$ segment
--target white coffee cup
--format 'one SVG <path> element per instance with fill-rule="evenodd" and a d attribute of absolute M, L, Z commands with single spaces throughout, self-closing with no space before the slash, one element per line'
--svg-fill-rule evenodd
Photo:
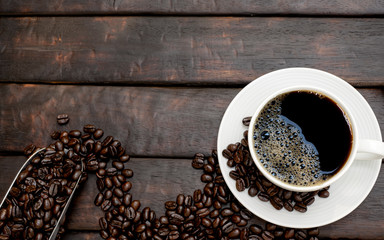
<path fill-rule="evenodd" d="M 248 133 L 248 142 L 251 155 L 257 167 L 266 178 L 276 185 L 284 189 L 299 192 L 307 192 L 319 190 L 330 185 L 336 181 L 347 172 L 354 161 L 364 160 L 366 161 L 384 158 L 384 143 L 380 141 L 368 139 L 360 139 L 358 130 L 356 126 L 355 117 L 342 101 L 335 95 L 326 90 L 308 85 L 298 85 L 283 89 L 272 94 L 262 102 L 253 115 L 249 125 Z M 327 97 L 336 103 L 340 109 L 342 109 L 349 124 L 352 135 L 351 149 L 348 157 L 341 168 L 334 174 L 326 180 L 314 185 L 297 185 L 288 183 L 281 180 L 274 176 L 268 171 L 264 167 L 259 158 L 254 147 L 253 148 L 254 142 L 253 135 L 254 129 L 257 119 L 264 107 L 269 101 L 282 94 L 292 92 L 294 91 L 304 91 L 315 92 Z"/>

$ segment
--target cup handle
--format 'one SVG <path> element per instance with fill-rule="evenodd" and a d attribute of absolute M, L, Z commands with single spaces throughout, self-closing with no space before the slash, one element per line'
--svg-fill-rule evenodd
<path fill-rule="evenodd" d="M 358 145 L 356 159 L 359 160 L 376 160 L 384 158 L 384 142 L 379 141 L 375 140 L 365 139 L 359 139 L 358 141 Z"/>

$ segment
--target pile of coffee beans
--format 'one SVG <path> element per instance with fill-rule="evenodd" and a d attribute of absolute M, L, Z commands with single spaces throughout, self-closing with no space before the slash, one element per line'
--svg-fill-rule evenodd
<path fill-rule="evenodd" d="M 243 139 L 239 142 L 228 145 L 226 149 L 224 149 L 222 153 L 225 158 L 227 158 L 227 165 L 235 170 L 230 171 L 229 175 L 235 182 L 237 190 L 241 192 L 247 189 L 249 196 L 253 197 L 257 196 L 262 201 L 267 202 L 269 201 L 275 209 L 280 210 L 284 208 L 288 211 L 292 211 L 295 210 L 303 213 L 307 211 L 307 207 L 314 203 L 316 195 L 323 198 L 329 197 L 329 187 L 323 189 L 319 191 L 309 192 L 294 192 L 282 189 L 269 181 L 268 179 L 263 176 L 256 166 L 249 152 L 248 140 L 248 131 L 246 130 L 243 134 Z M 249 126 L 249 124 L 251 117 L 245 117 L 242 122 L 245 126 Z"/>
<path fill-rule="evenodd" d="M 64 208 L 76 185 L 77 181 L 82 175 L 82 165 L 83 157 L 65 149 L 64 144 L 58 140 L 55 144 L 48 147 L 43 151 L 39 152 L 21 172 L 18 176 L 7 197 L 0 211 L 0 239 L 36 239 L 34 240 L 48 239 L 60 218 Z M 36 147 L 30 144 L 25 150 L 26 155 L 32 154 Z M 61 228 L 59 233 L 63 233 L 65 229 Z M 61 239 L 59 234 L 57 239 Z M 80 180 L 85 181 L 85 178 Z"/>
<path fill-rule="evenodd" d="M 238 202 L 225 183 L 218 163 L 217 152 L 213 150 L 211 156 L 206 157 L 202 154 L 196 154 L 192 162 L 192 166 L 198 169 L 202 169 L 201 181 L 205 183 L 203 190 L 195 190 L 193 197 L 192 214 L 195 218 L 194 222 L 203 233 L 201 233 L 201 238 L 198 236 L 190 239 L 238 239 L 242 240 L 246 239 L 257 240 L 286 239 L 307 239 L 316 240 L 319 233 L 319 228 L 303 230 L 298 229 L 284 228 L 271 223 L 266 223 L 264 228 L 255 223 L 256 217 Z M 179 205 L 175 204 L 176 211 Z M 193 213 L 196 208 L 195 215 Z"/>
<path fill-rule="evenodd" d="M 192 195 L 179 194 L 174 201 L 170 200 L 164 203 L 165 213 L 158 218 L 155 212 L 148 207 L 142 207 L 140 200 L 135 200 L 130 192 L 132 185 L 130 179 L 134 175 L 132 169 L 127 168 L 130 157 L 125 151 L 120 142 L 110 135 L 102 139 L 104 131 L 91 124 L 83 126 L 83 131 L 78 130 L 64 131 L 54 131 L 50 136 L 56 141 L 49 145 L 43 153 L 37 156 L 18 178 L 18 182 L 7 198 L 7 204 L 5 208 L 0 210 L 0 239 L 48 239 L 51 231 L 55 226 L 67 199 L 73 190 L 73 182 L 82 176 L 80 182 L 87 181 L 87 173 L 95 173 L 97 177 L 96 184 L 99 192 L 95 197 L 94 204 L 100 207 L 105 215 L 99 219 L 100 235 L 103 239 L 113 240 L 136 239 L 174 240 L 221 239 L 261 240 L 280 239 L 307 239 L 316 240 L 319 233 L 318 228 L 304 230 L 285 228 L 269 223 L 262 226 L 255 221 L 256 217 L 238 202 L 227 186 L 224 180 L 218 164 L 217 151 L 213 150 L 211 155 L 207 157 L 200 153 L 196 154 L 191 162 L 193 168 L 202 170 L 201 181 L 205 184 L 204 188 L 195 190 Z M 244 181 L 237 183 L 239 189 L 250 187 L 256 179 L 251 178 L 252 165 L 245 162 L 246 148 L 241 144 L 235 144 L 225 151 L 230 157 L 228 162 L 233 161 L 233 168 L 237 163 L 236 172 L 241 167 L 239 178 Z M 27 156 L 35 151 L 35 145 L 30 145 L 24 150 Z M 56 118 L 59 124 L 65 124 L 62 119 L 69 119 L 67 115 Z M 86 168 L 81 176 L 81 164 Z M 242 161 L 237 161 L 242 150 Z M 244 179 L 246 175 L 249 179 L 249 185 Z M 266 188 L 265 183 L 260 182 L 261 186 Z M 280 196 L 280 191 L 272 196 Z M 62 227 L 60 233 L 65 232 Z M 267 188 L 264 192 L 269 193 Z"/>

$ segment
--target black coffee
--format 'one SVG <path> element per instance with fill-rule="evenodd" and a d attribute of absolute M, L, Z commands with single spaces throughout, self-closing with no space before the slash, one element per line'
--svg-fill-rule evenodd
<path fill-rule="evenodd" d="M 351 150 L 353 136 L 351 130 L 350 125 L 345 113 L 334 101 L 319 93 L 308 91 L 294 91 L 277 96 L 273 99 L 263 108 L 256 121 L 253 138 L 256 150 L 259 160 L 267 170 L 274 176 L 285 182 L 295 185 L 312 185 L 319 184 L 331 177 L 340 170 L 348 158 Z"/>

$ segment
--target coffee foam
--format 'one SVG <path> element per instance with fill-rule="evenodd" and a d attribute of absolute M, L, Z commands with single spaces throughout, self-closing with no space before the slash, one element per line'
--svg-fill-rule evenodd
<path fill-rule="evenodd" d="M 328 176 L 324 175 L 320 169 L 320 163 L 316 147 L 311 143 L 307 141 L 302 133 L 301 129 L 298 125 L 281 114 L 281 109 L 282 101 L 287 94 L 283 94 L 273 99 L 263 108 L 258 117 L 254 129 L 253 142 L 259 161 L 269 173 L 282 181 L 293 185 L 302 186 L 315 185 L 320 184 L 326 180 Z"/>

